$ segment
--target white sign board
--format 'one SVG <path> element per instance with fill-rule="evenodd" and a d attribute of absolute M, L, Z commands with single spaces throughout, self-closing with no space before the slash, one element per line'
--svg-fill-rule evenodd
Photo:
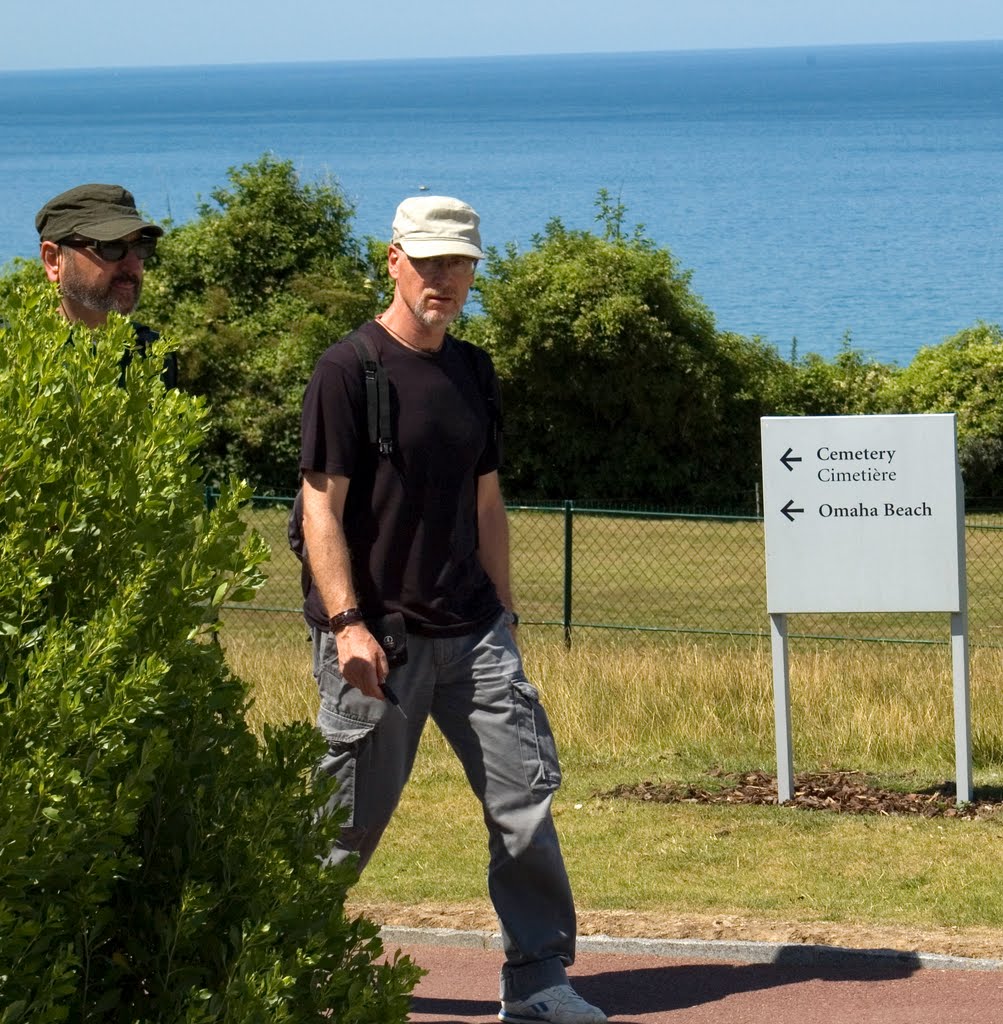
<path fill-rule="evenodd" d="M 955 415 L 913 415 L 808 417 L 768 417 L 761 420 L 768 607 L 770 613 L 825 612 L 931 611 L 958 612 L 961 607 L 962 534 L 959 529 L 960 477 L 957 465 Z"/>
<path fill-rule="evenodd" d="M 764 418 L 761 422 L 768 606 L 773 654 L 779 802 L 791 800 L 794 790 L 790 711 L 787 612 L 950 612 L 954 684 L 956 779 L 958 803 L 972 800 L 971 743 L 962 486 L 957 462 L 955 415 L 939 415 Z"/>

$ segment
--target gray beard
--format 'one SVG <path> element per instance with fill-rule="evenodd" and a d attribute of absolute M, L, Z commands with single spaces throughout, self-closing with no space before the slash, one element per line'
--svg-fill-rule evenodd
<path fill-rule="evenodd" d="M 446 328 L 457 319 L 459 313 L 444 313 L 426 308 L 420 300 L 412 311 L 415 317 L 427 328 Z"/>
<path fill-rule="evenodd" d="M 60 283 L 60 291 L 65 299 L 77 305 L 102 313 L 117 312 L 123 315 L 127 315 L 133 312 L 138 304 L 141 292 L 141 282 L 136 281 L 135 299 L 130 302 L 124 297 L 116 297 L 114 290 L 114 281 L 105 289 L 82 285 L 71 276 L 69 280 L 63 279 Z M 135 281 L 132 276 L 128 274 L 127 279 Z"/>

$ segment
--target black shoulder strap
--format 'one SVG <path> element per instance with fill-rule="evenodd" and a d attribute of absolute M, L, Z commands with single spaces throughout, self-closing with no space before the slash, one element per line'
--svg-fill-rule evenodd
<path fill-rule="evenodd" d="M 471 343 L 458 338 L 460 346 L 477 381 L 490 418 L 492 437 L 501 459 L 502 432 L 503 424 L 501 398 L 498 379 L 489 355 L 482 349 Z"/>
<path fill-rule="evenodd" d="M 343 340 L 350 342 L 362 366 L 366 389 L 368 434 L 370 442 L 376 445 L 381 456 L 389 457 L 393 450 L 388 379 L 372 340 L 360 331 L 346 336 Z M 305 598 L 312 584 L 307 562 L 302 523 L 302 486 L 295 496 L 288 520 L 287 529 L 289 547 L 302 563 L 301 587 Z"/>
<path fill-rule="evenodd" d="M 393 451 L 393 446 L 388 379 L 372 339 L 366 334 L 365 327 L 345 337 L 353 346 L 363 370 L 366 388 L 367 422 L 370 443 L 377 445 L 380 456 L 389 457 Z M 488 355 L 472 343 L 458 339 L 461 348 L 477 380 L 489 414 L 494 443 L 500 447 L 502 428 L 501 402 L 497 378 Z"/>
<path fill-rule="evenodd" d="M 389 387 L 386 373 L 370 339 L 359 333 L 353 333 L 347 337 L 356 352 L 363 369 L 366 387 L 368 431 L 370 442 L 376 444 L 381 456 L 390 456 L 393 450 L 393 441 L 391 431 Z"/>

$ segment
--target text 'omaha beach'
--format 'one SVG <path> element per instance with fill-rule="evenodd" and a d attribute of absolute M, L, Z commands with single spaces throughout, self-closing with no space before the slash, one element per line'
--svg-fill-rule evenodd
<path fill-rule="evenodd" d="M 849 506 L 836 506 L 826 503 L 819 505 L 819 515 L 823 518 L 866 518 L 883 516 L 888 517 L 929 517 L 933 515 L 933 508 L 925 501 L 916 506 L 898 505 L 888 501 L 882 505 L 867 505 L 862 502 Z"/>

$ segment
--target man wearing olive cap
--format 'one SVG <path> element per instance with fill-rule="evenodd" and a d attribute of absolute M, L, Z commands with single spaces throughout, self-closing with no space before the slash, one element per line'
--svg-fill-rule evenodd
<path fill-rule="evenodd" d="M 423 196 L 404 200 L 397 209 L 387 260 L 395 294 L 387 310 L 323 353 L 305 393 L 302 424 L 302 536 L 305 541 L 305 616 L 311 628 L 321 704 L 317 723 L 329 746 L 319 768 L 340 783 L 332 802 L 350 812 L 331 862 L 357 852 L 361 870 L 375 850 L 408 778 L 425 723 L 430 716 L 457 754 L 483 810 L 489 844 L 488 886 L 504 940 L 500 1020 L 513 1024 L 605 1024 L 606 1016 L 571 988 L 565 968 L 574 961 L 576 924 L 572 895 L 551 813 L 551 800 L 561 780 L 556 750 L 545 711 L 524 671 L 515 637 L 517 620 L 510 581 L 507 519 L 499 481 L 501 437 L 497 382 L 489 354 L 447 332 L 464 305 L 482 251 L 478 215 L 468 204 L 449 197 Z M 374 443 L 368 426 L 372 396 L 365 379 L 386 374 L 392 435 Z M 408 660 L 391 668 L 374 618 L 400 614 L 406 627 Z"/>
<path fill-rule="evenodd" d="M 35 221 L 40 240 L 40 256 L 48 279 L 59 286 L 60 310 L 66 320 L 93 328 L 103 326 L 110 311 L 129 316 L 136 308 L 141 294 L 145 260 L 152 255 L 164 230 L 140 216 L 131 193 L 119 185 L 93 183 L 76 186 L 50 199 L 37 213 Z M 142 357 L 159 334 L 144 325 L 134 324 L 137 352 Z M 163 380 L 171 388 L 177 384 L 177 362 L 175 353 L 166 356 Z M 130 356 L 126 354 L 122 367 L 128 364 Z"/>

